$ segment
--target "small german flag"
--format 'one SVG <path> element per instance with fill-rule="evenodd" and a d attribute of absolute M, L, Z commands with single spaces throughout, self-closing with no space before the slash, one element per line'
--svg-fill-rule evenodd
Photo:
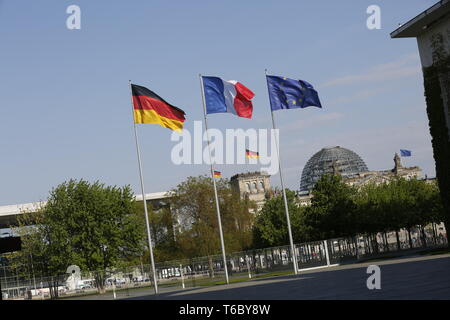
<path fill-rule="evenodd" d="M 251 151 L 248 149 L 246 149 L 246 157 L 249 158 L 257 158 L 261 157 L 259 156 L 259 152 L 255 152 Z"/>
<path fill-rule="evenodd" d="M 152 91 L 144 87 L 132 84 L 131 83 L 132 91 L 132 95 L 134 110 L 134 122 L 142 124 L 158 124 L 163 127 L 178 131 L 182 131 L 185 119 L 185 112 L 177 107 L 171 105 Z"/>
<path fill-rule="evenodd" d="M 213 176 L 214 174 L 214 178 L 221 178 L 222 176 L 220 171 L 214 171 Z"/>

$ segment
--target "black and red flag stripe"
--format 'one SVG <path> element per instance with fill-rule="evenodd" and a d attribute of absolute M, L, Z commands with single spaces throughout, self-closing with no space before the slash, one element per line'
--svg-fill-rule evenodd
<path fill-rule="evenodd" d="M 174 130 L 181 131 L 183 127 L 185 119 L 185 112 L 179 108 L 172 105 L 167 102 L 162 98 L 152 91 L 142 86 L 131 84 L 134 110 L 134 123 L 153 124 L 158 124 L 166 128 Z"/>
<path fill-rule="evenodd" d="M 255 152 L 251 151 L 248 149 L 246 149 L 246 157 L 249 158 L 259 158 L 259 152 Z"/>

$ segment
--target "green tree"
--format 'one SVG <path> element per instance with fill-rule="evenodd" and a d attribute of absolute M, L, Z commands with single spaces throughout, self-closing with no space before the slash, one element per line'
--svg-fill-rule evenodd
<path fill-rule="evenodd" d="M 167 261 L 182 258 L 182 252 L 176 240 L 177 235 L 176 232 L 177 223 L 170 207 L 164 207 L 155 211 L 149 204 L 149 221 L 153 239 L 155 260 L 160 261 Z"/>
<path fill-rule="evenodd" d="M 259 248 L 289 245 L 289 238 L 287 226 L 287 220 L 285 210 L 284 200 L 282 194 L 266 201 L 263 207 L 257 216 L 253 229 L 254 247 Z M 291 226 L 293 237 L 293 241 L 297 243 L 305 240 L 305 232 L 304 225 L 302 225 L 302 214 L 303 208 L 296 203 L 296 197 L 295 192 L 286 189 L 286 193 L 290 218 Z"/>
<path fill-rule="evenodd" d="M 44 277 L 50 275 L 51 269 L 47 262 L 46 253 L 46 243 L 42 241 L 42 235 L 38 227 L 44 218 L 41 210 L 36 212 L 23 212 L 17 218 L 18 226 L 12 228 L 13 232 L 21 237 L 22 249 L 19 251 L 7 254 L 6 255 L 10 269 L 20 276 L 28 278 L 32 275 Z"/>
<path fill-rule="evenodd" d="M 218 223 L 213 185 L 211 178 L 204 176 L 198 177 L 188 177 L 187 180 L 178 185 L 173 191 L 174 196 L 171 201 L 172 208 L 176 213 L 178 223 L 177 228 L 176 240 L 181 251 L 186 259 L 198 256 L 208 256 L 220 253 L 220 243 Z M 242 198 L 231 189 L 228 181 L 224 179 L 216 180 L 224 236 L 224 240 L 227 252 L 239 251 L 249 247 L 252 241 L 251 228 L 253 216 L 250 210 L 255 208 L 254 203 Z"/>
<path fill-rule="evenodd" d="M 122 188 L 107 186 L 98 182 L 91 184 L 83 180 L 71 180 L 58 186 L 52 190 L 46 204 L 37 212 L 26 218 L 36 220 L 35 226 L 29 229 L 24 242 L 24 254 L 32 252 L 35 260 L 43 260 L 45 271 L 48 275 L 64 275 L 68 266 L 72 264 L 78 265 L 83 270 L 93 271 L 98 292 L 104 293 L 106 272 L 117 266 L 120 261 L 141 254 L 143 250 L 143 229 L 136 212 L 133 194 L 129 186 Z M 53 287 L 57 289 L 60 279 L 57 279 Z M 57 297 L 57 291 L 52 293 L 52 297 Z"/>
<path fill-rule="evenodd" d="M 438 195 L 438 190 L 435 185 L 429 184 L 424 181 L 414 179 L 410 180 L 399 179 L 397 182 L 398 187 L 404 189 L 409 196 L 408 209 L 408 216 L 405 220 L 408 230 L 413 226 L 419 226 L 421 237 L 424 242 L 425 240 L 425 233 L 424 228 L 428 223 L 434 222 L 439 206 L 440 205 L 435 202 L 441 200 Z"/>
<path fill-rule="evenodd" d="M 413 179 L 409 180 L 401 179 L 396 179 L 387 183 L 377 185 L 373 184 L 369 184 L 360 189 L 358 199 L 357 220 L 361 222 L 357 232 L 372 234 L 379 232 L 383 232 L 396 231 L 398 249 L 400 245 L 398 233 L 401 228 L 405 228 L 410 235 L 410 229 L 418 225 L 421 229 L 423 238 L 424 234 L 423 227 L 429 223 L 434 222 L 440 222 L 442 218 L 442 205 L 438 188 L 433 184 L 429 184 L 424 181 Z M 412 246 L 411 239 L 408 240 Z"/>
<path fill-rule="evenodd" d="M 356 211 L 356 202 L 357 189 L 344 183 L 340 175 L 335 175 L 325 174 L 317 181 L 312 191 L 313 197 L 310 205 L 305 211 L 303 218 L 303 222 L 308 231 L 308 241 L 339 237 L 352 236 L 356 233 L 357 225 L 357 221 L 354 219 Z"/>
<path fill-rule="evenodd" d="M 375 239 L 375 234 L 379 232 L 386 232 L 395 230 L 397 235 L 397 245 L 400 249 L 398 231 L 405 226 L 405 219 L 409 216 L 405 213 L 407 206 L 411 199 L 405 189 L 399 188 L 395 180 L 391 183 L 383 183 L 378 185 L 374 184 L 369 184 L 361 188 L 357 200 L 357 214 L 356 218 L 359 222 L 358 233 L 367 234 L 371 237 L 376 250 L 377 247 Z"/>

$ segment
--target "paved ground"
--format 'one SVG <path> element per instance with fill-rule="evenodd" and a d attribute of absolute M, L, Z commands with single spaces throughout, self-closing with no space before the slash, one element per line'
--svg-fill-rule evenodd
<path fill-rule="evenodd" d="M 446 299 L 450 299 L 450 254 L 437 256 L 406 258 L 393 260 L 341 266 L 317 270 L 303 271 L 299 276 L 288 276 L 260 279 L 227 285 L 202 288 L 194 288 L 182 290 L 178 288 L 163 288 L 158 295 L 154 295 L 149 289 L 136 290 L 118 293 L 117 299 L 140 300 L 286 300 L 309 299 Z M 381 290 L 368 290 L 366 284 L 367 279 L 370 275 L 366 273 L 368 265 L 375 264 L 381 267 Z M 100 296 L 80 297 L 76 299 L 112 299 L 112 294 Z"/>

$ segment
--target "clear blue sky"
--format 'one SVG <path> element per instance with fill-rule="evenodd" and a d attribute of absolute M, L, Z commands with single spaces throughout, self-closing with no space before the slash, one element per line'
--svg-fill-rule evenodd
<path fill-rule="evenodd" d="M 393 155 L 401 148 L 413 150 L 413 157 L 404 159 L 404 165 L 419 165 L 428 176 L 435 176 L 435 171 L 423 93 L 423 84 L 416 39 L 391 39 L 389 33 L 436 2 L 432 0 L 388 0 L 302 1 L 298 0 L 236 1 L 132 1 L 42 0 L 38 1 L 0 0 L 0 205 L 4 205 L 45 200 L 51 188 L 70 178 L 96 180 L 119 186 L 130 184 L 135 192 L 140 192 L 132 123 L 128 79 L 151 89 L 188 113 L 185 128 L 192 130 L 193 120 L 203 120 L 198 73 L 208 74 L 242 82 L 255 92 L 253 120 L 242 119 L 226 114 L 210 116 L 210 126 L 223 131 L 227 128 L 269 128 L 271 124 L 264 69 L 274 74 L 307 80 L 319 91 L 323 109 L 312 108 L 276 112 L 277 123 L 281 130 L 281 150 L 287 187 L 298 190 L 302 168 L 310 157 L 324 146 L 340 145 L 359 153 L 371 170 L 389 169 L 393 167 Z M 170 190 L 188 176 L 208 173 L 208 165 L 176 166 L 171 163 L 170 152 L 175 143 L 170 141 L 171 131 L 155 125 L 139 126 L 147 193 Z M 374 3 L 381 7 L 382 30 L 368 30 L 366 8 Z M 81 7 L 81 30 L 68 30 L 66 8 L 73 3 Z M 259 166 L 237 166 L 223 165 L 217 167 L 225 178 L 242 171 L 257 170 Z M 278 177 L 272 177 L 272 185 L 278 185 Z"/>

